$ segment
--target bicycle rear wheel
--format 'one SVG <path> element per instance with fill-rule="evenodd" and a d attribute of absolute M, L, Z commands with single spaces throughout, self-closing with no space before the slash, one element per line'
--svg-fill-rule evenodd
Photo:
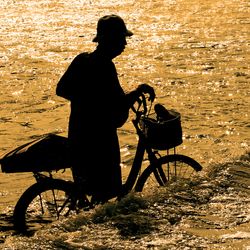
<path fill-rule="evenodd" d="M 36 230 L 47 224 L 59 219 L 59 217 L 68 216 L 72 211 L 75 207 L 75 200 L 73 197 L 74 184 L 64 180 L 55 179 L 51 180 L 47 180 L 36 183 L 29 187 L 22 195 L 18 201 L 15 207 L 13 217 L 15 230 L 23 232 Z"/>
<path fill-rule="evenodd" d="M 145 189 L 151 190 L 155 187 L 165 186 L 167 183 L 172 182 L 183 179 L 190 179 L 197 172 L 202 170 L 202 166 L 196 161 L 190 157 L 184 155 L 175 154 L 171 155 L 164 156 L 158 159 L 156 163 L 152 164 L 147 167 L 139 178 L 135 187 L 135 191 L 140 192 Z"/>

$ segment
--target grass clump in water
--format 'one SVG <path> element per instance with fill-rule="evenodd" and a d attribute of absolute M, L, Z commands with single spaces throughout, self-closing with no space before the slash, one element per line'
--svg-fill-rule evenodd
<path fill-rule="evenodd" d="M 108 203 L 97 209 L 93 217 L 93 223 L 103 223 L 109 221 L 113 226 L 117 228 L 122 236 L 137 236 L 148 233 L 152 232 L 153 228 L 153 220 L 147 216 L 143 215 L 137 212 L 141 209 L 145 209 L 148 208 L 149 202 L 141 197 L 137 195 L 133 194 L 129 194 L 118 202 Z"/>
<path fill-rule="evenodd" d="M 106 221 L 108 219 L 112 219 L 112 217 L 116 217 L 118 215 L 126 215 L 137 212 L 140 209 L 146 209 L 148 206 L 148 201 L 137 195 L 131 193 L 126 196 L 119 201 L 117 202 L 112 202 L 105 204 L 97 209 L 96 210 L 95 214 L 93 216 L 93 222 L 96 223 L 102 223 Z"/>

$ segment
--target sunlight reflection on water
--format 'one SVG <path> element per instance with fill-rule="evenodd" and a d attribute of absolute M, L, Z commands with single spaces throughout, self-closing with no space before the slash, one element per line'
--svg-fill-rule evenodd
<path fill-rule="evenodd" d="M 115 60 L 122 86 L 127 90 L 135 88 L 139 83 L 146 82 L 155 87 L 157 95 L 157 102 L 164 104 L 168 108 L 181 112 L 184 143 L 177 148 L 178 152 L 189 155 L 198 161 L 206 168 L 218 162 L 225 163 L 231 158 L 244 154 L 249 148 L 249 78 L 250 78 L 248 53 L 249 49 L 249 4 L 248 0 L 227 0 L 207 1 L 183 0 L 152 0 L 148 1 L 136 0 L 74 0 L 70 1 L 28 0 L 1 0 L 0 5 L 0 65 L 1 71 L 0 86 L 0 132 L 1 140 L 0 153 L 4 153 L 11 148 L 31 140 L 34 136 L 50 132 L 59 132 L 66 135 L 69 112 L 69 103 L 55 95 L 55 87 L 60 77 L 76 54 L 94 49 L 95 45 L 91 41 L 96 32 L 96 22 L 99 17 L 108 13 L 117 13 L 124 18 L 129 28 L 134 32 L 134 36 L 129 39 L 127 47 L 123 54 Z M 29 249 L 36 248 L 38 243 L 46 249 L 51 243 L 68 248 L 81 247 L 89 236 L 92 246 L 105 242 L 111 246 L 120 238 L 116 231 L 101 225 L 96 231 L 88 227 L 74 232 L 67 232 L 59 225 L 51 229 L 43 231 L 39 237 L 24 240 L 12 237 L 7 244 L 12 247 L 19 246 Z M 207 208 L 211 213 L 205 219 L 203 215 L 193 221 L 189 220 L 192 214 L 180 224 L 186 230 L 192 227 L 192 223 L 197 223 L 199 232 L 203 233 L 202 228 L 211 227 L 212 237 L 219 231 L 216 227 L 226 228 L 226 222 L 234 226 L 242 221 L 249 222 L 247 211 L 247 200 L 227 189 L 227 194 L 223 193 L 214 198 Z M 205 246 L 208 241 L 208 231 L 204 230 L 206 237 L 202 238 L 182 232 L 178 227 L 174 229 L 162 223 L 163 233 L 146 238 L 136 246 L 146 250 L 150 245 L 155 247 L 167 245 L 174 247 L 178 242 L 184 250 L 184 244 L 190 247 Z M 0 173 L 0 191 L 1 205 L 7 213 L 20 195 L 34 181 L 29 173 L 8 175 Z M 119 132 L 124 169 L 131 164 L 137 140 L 130 119 Z M 237 232 L 225 233 L 221 236 L 219 249 L 225 245 L 223 240 L 240 238 L 249 240 L 249 233 L 242 229 Z M 217 185 L 206 182 L 200 190 L 202 197 L 206 197 Z M 124 239 L 122 249 L 130 249 L 137 239 L 131 241 Z M 166 209 L 165 214 L 173 214 L 183 207 L 183 202 L 178 207 L 175 202 L 173 211 Z M 188 203 L 185 209 L 195 212 Z M 97 240 L 96 232 L 104 233 Z M 236 162 L 245 165 L 243 160 Z M 220 177 L 216 183 L 222 183 Z"/>

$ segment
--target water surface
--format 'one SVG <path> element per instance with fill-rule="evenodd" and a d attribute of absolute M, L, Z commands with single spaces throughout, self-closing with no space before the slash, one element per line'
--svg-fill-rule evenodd
<path fill-rule="evenodd" d="M 0 0 L 0 8 L 0 68 L 1 72 L 0 83 L 1 88 L 0 95 L 0 153 L 3 154 L 12 148 L 27 142 L 39 135 L 51 132 L 66 135 L 69 112 L 69 103 L 55 94 L 55 88 L 59 79 L 73 58 L 80 52 L 93 50 L 95 45 L 91 40 L 95 36 L 96 22 L 100 16 L 111 13 L 116 13 L 123 17 L 129 29 L 134 32 L 134 36 L 128 39 L 128 44 L 124 53 L 115 60 L 122 87 L 127 91 L 133 90 L 140 83 L 149 83 L 156 89 L 157 101 L 169 108 L 175 109 L 181 113 L 184 136 L 184 143 L 177 148 L 178 152 L 192 157 L 201 163 L 206 170 L 217 163 L 224 163 L 246 153 L 249 148 L 249 106 L 250 102 L 249 87 L 250 72 L 249 67 L 249 1 L 245 0 L 190 1 L 184 0 L 157 0 L 145 1 L 124 0 L 120 1 L 92 0 L 55 1 L 41 0 Z M 30 173 L 18 174 L 8 174 L 0 173 L 0 211 L 13 206 L 20 195 L 33 181 Z M 130 166 L 136 144 L 136 137 L 130 120 L 119 130 L 120 141 L 124 167 Z"/>

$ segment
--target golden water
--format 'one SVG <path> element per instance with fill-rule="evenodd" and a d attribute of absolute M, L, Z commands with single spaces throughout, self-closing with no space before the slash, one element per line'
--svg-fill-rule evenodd
<path fill-rule="evenodd" d="M 36 136 L 50 132 L 59 132 L 66 136 L 69 111 L 69 103 L 55 95 L 56 84 L 70 62 L 80 52 L 93 50 L 95 45 L 91 41 L 95 34 L 96 22 L 100 16 L 111 13 L 116 13 L 123 17 L 129 29 L 134 32 L 134 36 L 128 39 L 128 44 L 124 53 L 115 60 L 121 84 L 125 90 L 132 90 L 139 84 L 145 82 L 150 84 L 156 89 L 157 101 L 181 113 L 184 136 L 184 143 L 178 147 L 178 152 L 192 157 L 198 161 L 206 168 L 217 162 L 225 162 L 246 152 L 249 148 L 249 109 L 250 99 L 249 82 L 250 78 L 249 63 L 249 0 L 213 0 L 209 1 L 187 0 L 109 0 L 74 0 L 70 1 L 54 0 L 0 0 L 0 19 L 0 106 L 0 153 L 31 140 Z M 13 205 L 23 190 L 33 181 L 30 173 L 20 174 L 8 174 L 0 173 L 0 209 Z M 136 145 L 136 137 L 129 120 L 119 131 L 124 166 L 129 165 Z M 95 105 L 95 96 L 89 105 Z M 102 149 L 97 147 L 96 153 Z"/>

